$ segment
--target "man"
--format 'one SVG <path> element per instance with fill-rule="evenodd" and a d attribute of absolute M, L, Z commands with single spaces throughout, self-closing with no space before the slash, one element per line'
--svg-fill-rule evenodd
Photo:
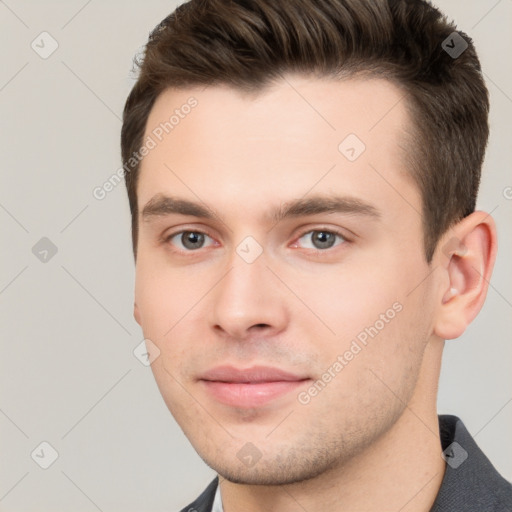
<path fill-rule="evenodd" d="M 512 486 L 497 473 L 456 416 L 437 416 L 436 395 L 444 341 L 461 335 L 483 305 L 496 254 L 496 231 L 492 216 L 474 209 L 488 133 L 488 96 L 471 39 L 457 31 L 434 7 L 420 0 L 286 0 L 193 0 L 180 6 L 151 33 L 137 82 L 126 102 L 122 135 L 122 152 L 132 217 L 133 248 L 136 260 L 135 317 L 144 332 L 155 378 L 167 406 L 201 458 L 219 474 L 198 499 L 183 510 L 213 511 L 512 511 Z"/>

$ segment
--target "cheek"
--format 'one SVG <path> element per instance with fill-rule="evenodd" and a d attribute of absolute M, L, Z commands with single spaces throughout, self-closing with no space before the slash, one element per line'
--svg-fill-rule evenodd
<path fill-rule="evenodd" d="M 396 279 L 391 271 L 387 271 L 377 264 L 367 264 L 362 261 L 355 265 L 350 264 L 326 267 L 320 272 L 290 275 L 287 280 L 298 293 L 304 303 L 315 315 L 296 315 L 296 319 L 300 321 L 309 322 L 312 328 L 321 321 L 330 329 L 332 336 L 340 340 L 350 339 L 379 321 L 380 316 L 388 313 L 388 317 L 394 317 L 393 305 L 400 300 L 400 284 L 396 285 Z"/>
<path fill-rule="evenodd" d="M 340 266 L 314 276 L 295 278 L 295 283 L 307 305 L 317 315 L 295 315 L 296 320 L 301 324 L 301 330 L 316 345 L 316 349 L 321 355 L 322 371 L 329 368 L 341 355 L 348 362 L 344 378 L 358 381 L 357 387 L 369 385 L 364 380 L 375 380 L 370 371 L 383 375 L 387 381 L 397 383 L 420 365 L 422 354 L 429 337 L 429 295 L 421 286 L 411 293 L 414 288 L 429 272 L 411 261 L 400 261 L 397 254 L 387 260 L 383 258 L 379 261 L 361 261 L 346 267 Z M 331 335 L 322 326 L 319 319 L 330 328 Z"/>
<path fill-rule="evenodd" d="M 140 315 L 141 322 L 145 337 L 152 339 L 161 337 L 165 325 L 168 324 L 169 319 L 168 315 L 173 309 L 172 305 L 173 295 L 165 284 L 165 280 L 155 272 L 151 272 L 148 267 L 138 263 L 136 272 L 135 287 L 135 299 Z"/>
<path fill-rule="evenodd" d="M 191 272 L 179 272 L 157 262 L 141 259 L 137 264 L 135 284 L 135 301 L 139 310 L 143 329 L 145 334 L 149 334 L 159 339 L 166 336 L 169 330 L 174 328 L 185 315 L 197 304 L 201 297 L 202 287 L 197 279 L 191 278 Z"/>
<path fill-rule="evenodd" d="M 431 335 L 431 318 L 433 305 L 428 288 L 419 288 L 412 292 L 411 279 L 405 279 L 397 283 L 397 294 L 393 297 L 387 297 L 381 306 L 389 306 L 388 301 L 396 299 L 390 308 L 374 312 L 379 314 L 368 320 L 368 325 L 358 334 L 367 341 L 360 354 L 359 364 L 350 369 L 358 374 L 353 377 L 359 381 L 358 387 L 366 393 L 369 402 L 375 401 L 376 397 L 395 403 L 397 407 L 410 401 L 422 368 L 424 352 Z"/>
<path fill-rule="evenodd" d="M 166 392 L 171 394 L 180 393 L 180 388 L 175 389 L 175 381 L 171 379 L 168 372 L 182 380 L 179 376 L 186 377 L 190 361 L 195 362 L 198 356 L 204 353 L 209 338 L 207 316 L 209 301 L 209 293 L 218 278 L 204 272 L 170 268 L 166 265 L 151 264 L 153 265 L 139 265 L 136 274 L 135 299 L 140 313 L 141 323 L 144 337 L 151 340 L 160 350 L 159 358 L 151 365 L 158 384 L 167 388 Z"/>
<path fill-rule="evenodd" d="M 421 332 L 421 326 L 415 322 L 418 316 L 410 311 L 406 303 L 384 311 L 387 322 L 379 318 L 367 322 L 365 327 L 355 326 L 351 330 L 357 334 L 339 339 L 335 346 L 331 344 L 329 357 L 324 357 L 323 373 L 317 377 L 323 382 L 330 378 L 329 373 L 336 375 L 325 387 L 320 383 L 315 386 L 320 390 L 317 398 L 311 398 L 311 407 L 319 414 L 327 409 L 336 421 L 353 423 L 353 428 L 356 432 L 365 426 L 359 423 L 386 422 L 397 415 L 410 400 L 415 388 L 422 361 L 423 350 L 426 342 L 425 331 Z M 318 346 L 322 346 L 322 340 L 318 340 Z M 311 397 L 317 392 L 313 389 Z"/>

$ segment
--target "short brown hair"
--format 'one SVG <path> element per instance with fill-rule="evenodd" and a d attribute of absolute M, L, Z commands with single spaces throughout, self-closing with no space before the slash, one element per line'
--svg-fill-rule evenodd
<path fill-rule="evenodd" d="M 125 104 L 121 140 L 122 155 L 131 213 L 133 250 L 136 258 L 138 231 L 138 213 L 136 188 L 140 164 L 130 158 L 140 150 L 148 117 L 157 96 L 168 87 L 184 88 L 188 86 L 224 84 L 243 90 L 258 91 L 288 72 L 344 78 L 361 74 L 390 80 L 404 92 L 414 129 L 408 149 L 408 167 L 422 195 L 425 256 L 430 263 L 440 237 L 451 225 L 474 211 L 489 129 L 488 122 L 489 101 L 478 58 L 470 38 L 462 32 L 454 33 L 456 28 L 432 5 L 422 0 L 192 0 L 179 6 L 151 32 L 141 63 L 137 62 L 139 76 Z M 459 56 L 449 51 L 456 43 L 464 50 Z"/>

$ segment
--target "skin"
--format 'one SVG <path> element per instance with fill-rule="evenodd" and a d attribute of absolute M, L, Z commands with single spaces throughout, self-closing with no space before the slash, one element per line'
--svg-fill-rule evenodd
<path fill-rule="evenodd" d="M 144 333 L 161 351 L 151 368 L 166 404 L 197 452 L 220 476 L 224 512 L 277 510 L 284 511 L 430 511 L 444 474 L 436 408 L 437 387 L 444 340 L 460 336 L 482 306 L 496 253 L 496 234 L 492 217 L 477 211 L 444 233 L 431 264 L 425 262 L 420 195 L 404 164 L 404 134 L 411 122 L 400 91 L 386 80 L 334 80 L 290 75 L 258 94 L 245 94 L 225 86 L 164 91 L 157 99 L 147 123 L 146 136 L 193 95 L 199 103 L 143 160 L 137 190 L 140 215 L 134 314 Z M 215 401 L 198 379 L 201 373 L 222 363 L 245 368 L 255 365 L 273 366 L 312 379 L 299 388 L 257 408 L 236 408 Z M 340 196 L 369 204 L 378 214 L 326 212 L 272 220 L 272 211 L 295 199 Z M 353 340 L 397 302 L 402 308 L 308 404 L 299 403 L 298 392 L 307 391 L 350 347 Z M 193 201 L 215 213 L 213 218 L 176 214 L 141 216 L 145 206 L 160 195 Z M 338 150 L 339 143 L 351 132 L 364 142 L 366 150 L 352 163 Z M 255 239 L 263 251 L 253 263 L 246 263 L 235 250 L 248 235 Z M 183 247 L 180 231 L 205 232 L 205 245 L 194 250 Z M 342 233 L 331 248 L 318 248 L 314 231 Z M 262 457 L 249 467 L 236 454 L 249 442 Z"/>

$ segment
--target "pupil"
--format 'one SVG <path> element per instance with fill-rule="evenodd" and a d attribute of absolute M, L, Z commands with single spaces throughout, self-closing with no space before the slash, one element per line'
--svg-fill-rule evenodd
<path fill-rule="evenodd" d="M 331 247 L 334 243 L 334 235 L 331 233 L 319 231 L 314 234 L 314 244 L 319 248 L 327 248 Z"/>
<path fill-rule="evenodd" d="M 204 235 L 200 233 L 190 232 L 185 232 L 182 236 L 182 242 L 185 247 L 191 249 L 195 249 L 200 248 L 204 240 Z"/>

